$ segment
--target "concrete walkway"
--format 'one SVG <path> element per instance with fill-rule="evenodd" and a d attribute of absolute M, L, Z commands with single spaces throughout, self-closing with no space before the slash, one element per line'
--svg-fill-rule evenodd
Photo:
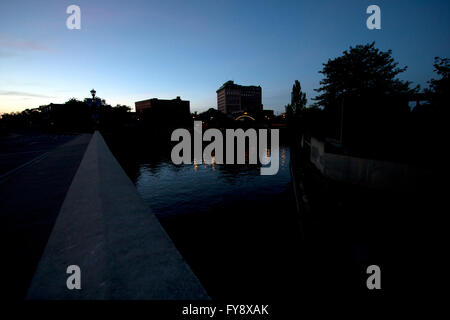
<path fill-rule="evenodd" d="M 4 136 L 0 136 L 0 181 L 4 180 L 4 177 L 9 175 L 12 171 L 16 171 L 27 163 L 31 162 L 35 159 L 74 139 L 78 135 L 72 134 L 47 134 L 35 132 L 26 132 L 22 133 L 17 133 Z"/>
<path fill-rule="evenodd" d="M 1 162 L 11 168 L 15 167 L 19 169 L 0 180 L 0 249 L 1 255 L 0 272 L 2 276 L 2 295 L 11 300 L 23 299 L 29 286 L 30 282 L 47 242 L 66 194 L 91 138 L 91 134 L 85 134 L 71 137 L 70 141 L 58 146 L 53 143 L 48 143 L 48 139 L 44 139 L 45 156 L 39 158 L 26 166 L 20 166 L 30 159 L 17 157 L 11 162 Z M 13 152 L 35 150 L 27 145 L 21 149 L 17 145 Z M 27 141 L 43 141 L 43 139 L 30 137 Z M 2 152 L 10 152 L 12 148 L 4 148 Z"/>
<path fill-rule="evenodd" d="M 156 218 L 138 194 L 136 189 L 107 147 L 101 135 L 97 131 L 93 136 L 67 194 L 50 237 L 27 294 L 28 299 L 168 299 L 209 299 L 207 293 L 180 254 Z M 69 265 L 78 265 L 81 269 L 81 290 L 68 290 L 66 284 L 68 276 L 66 270 Z"/>

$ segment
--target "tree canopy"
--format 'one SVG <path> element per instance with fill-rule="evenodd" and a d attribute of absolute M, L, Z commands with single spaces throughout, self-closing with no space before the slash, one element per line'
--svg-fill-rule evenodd
<path fill-rule="evenodd" d="M 302 92 L 301 83 L 297 80 L 295 80 L 291 93 L 291 103 L 285 106 L 286 113 L 289 121 L 292 122 L 294 117 L 298 118 L 300 115 L 301 111 L 305 109 L 307 101 L 306 97 L 306 93 Z"/>
<path fill-rule="evenodd" d="M 343 52 L 343 55 L 333 59 L 329 59 L 327 63 L 323 64 L 323 69 L 320 71 L 324 76 L 320 83 L 321 87 L 314 90 L 320 93 L 314 100 L 317 100 L 316 105 L 324 107 L 326 109 L 334 104 L 345 95 L 359 98 L 364 97 L 369 98 L 373 96 L 379 97 L 389 95 L 403 94 L 412 92 L 409 81 L 398 80 L 397 75 L 405 71 L 406 67 L 401 68 L 392 56 L 392 50 L 382 51 L 376 48 L 373 42 L 365 45 L 358 45 Z"/>
<path fill-rule="evenodd" d="M 428 90 L 433 96 L 433 103 L 438 107 L 448 106 L 449 102 L 450 88 L 450 59 L 444 58 L 435 57 L 434 65 L 434 70 L 440 77 L 440 79 L 433 79 L 429 81 L 430 85 L 430 90 Z"/>
<path fill-rule="evenodd" d="M 291 98 L 291 106 L 295 114 L 299 114 L 306 106 L 307 101 L 306 97 L 306 93 L 303 93 L 301 87 L 300 82 L 296 79 L 292 89 Z"/>

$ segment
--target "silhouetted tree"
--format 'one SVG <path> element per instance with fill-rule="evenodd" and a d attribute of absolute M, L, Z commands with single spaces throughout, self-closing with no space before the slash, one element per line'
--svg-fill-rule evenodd
<path fill-rule="evenodd" d="M 75 98 L 72 98 L 66 101 L 64 105 L 58 106 L 51 111 L 50 118 L 54 124 L 57 129 L 64 131 L 84 131 L 89 129 L 91 125 L 91 116 L 90 109 L 87 104 Z"/>
<path fill-rule="evenodd" d="M 300 82 L 296 79 L 292 89 L 291 96 L 291 106 L 294 114 L 295 114 L 299 115 L 302 110 L 306 107 L 307 100 L 306 97 L 306 93 L 303 93 L 301 87 Z"/>
<path fill-rule="evenodd" d="M 113 111 L 118 112 L 127 112 L 131 111 L 131 107 L 124 105 L 117 104 L 116 106 L 112 108 Z"/>
<path fill-rule="evenodd" d="M 444 58 L 435 57 L 434 65 L 434 71 L 442 78 L 438 79 L 433 79 L 429 81 L 430 85 L 430 88 L 427 93 L 431 93 L 432 99 L 432 104 L 436 107 L 440 109 L 444 108 L 448 109 L 450 98 L 450 59 Z M 444 110 L 447 112 L 449 110 Z"/>
<path fill-rule="evenodd" d="M 221 112 L 214 108 L 209 108 L 209 109 L 203 112 L 199 113 L 196 117 L 196 119 L 201 121 L 205 123 L 209 126 L 216 127 L 224 126 L 231 121 L 227 116 L 227 115 Z"/>
<path fill-rule="evenodd" d="M 324 79 L 320 81 L 321 87 L 314 90 L 320 93 L 314 100 L 317 100 L 316 105 L 322 106 L 326 109 L 332 106 L 344 96 L 342 95 L 368 98 L 372 96 L 380 96 L 404 94 L 411 93 L 410 82 L 397 79 L 396 76 L 405 71 L 407 67 L 400 68 L 392 56 L 392 50 L 382 51 L 376 48 L 374 42 L 369 44 L 350 47 L 349 51 L 344 51 L 342 56 L 329 60 L 323 65 L 323 69 L 319 72 L 324 75 Z"/>
<path fill-rule="evenodd" d="M 296 146 L 298 141 L 301 137 L 301 135 L 304 131 L 304 124 L 302 120 L 302 114 L 306 107 L 307 100 L 306 97 L 306 93 L 302 92 L 301 85 L 299 81 L 295 80 L 291 93 L 291 103 L 285 106 L 285 109 L 287 118 L 287 122 L 289 130 L 289 136 L 292 144 Z"/>
<path fill-rule="evenodd" d="M 327 61 L 320 72 L 325 76 L 321 83 L 321 87 L 315 90 L 320 94 L 315 98 L 316 106 L 324 107 L 324 135 L 340 142 L 347 152 L 364 156 L 384 157 L 402 153 L 399 148 L 406 138 L 407 120 L 410 109 L 408 105 L 408 96 L 417 91 L 417 87 L 411 90 L 409 81 L 403 81 L 397 78 L 399 74 L 405 71 L 407 67 L 399 67 L 392 55 L 392 50 L 382 51 L 376 48 L 374 42 L 364 45 L 358 45 L 347 50 L 339 57 Z"/>
<path fill-rule="evenodd" d="M 293 118 L 294 114 L 293 109 L 291 104 L 289 104 L 285 106 L 285 108 L 286 116 L 288 120 Z"/>
<path fill-rule="evenodd" d="M 285 106 L 287 117 L 292 119 L 294 116 L 298 118 L 301 112 L 306 106 L 307 101 L 306 97 L 306 93 L 303 93 L 302 91 L 300 82 L 297 80 L 295 80 L 291 93 L 291 103 Z"/>
<path fill-rule="evenodd" d="M 436 73 L 441 78 L 429 80 L 430 87 L 424 90 L 428 101 L 415 107 L 411 114 L 412 126 L 411 135 L 417 145 L 426 147 L 429 150 L 438 150 L 447 144 L 448 128 L 447 124 L 450 108 L 449 109 L 450 99 L 450 59 L 435 57 L 433 66 Z M 420 151 L 416 157 L 420 157 L 426 159 L 427 153 L 421 149 L 415 148 Z"/>

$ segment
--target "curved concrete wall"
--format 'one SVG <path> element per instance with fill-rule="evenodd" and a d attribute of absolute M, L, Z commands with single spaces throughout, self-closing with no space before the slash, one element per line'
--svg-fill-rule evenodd
<path fill-rule="evenodd" d="M 312 137 L 311 138 L 311 150 L 310 161 L 325 175 L 336 180 L 359 184 L 374 188 L 398 190 L 404 190 L 413 189 L 427 179 L 432 174 L 431 169 L 419 168 L 412 165 L 369 159 L 359 158 L 336 154 L 328 153 L 324 151 L 324 143 Z"/>
<path fill-rule="evenodd" d="M 208 295 L 156 218 L 138 194 L 134 186 L 109 150 L 100 134 L 95 132 L 69 189 L 55 224 L 28 291 L 27 299 L 153 299 L 161 300 L 172 299 L 192 300 L 199 299 L 209 299 Z M 69 276 L 66 272 L 68 265 L 78 265 L 81 270 L 81 290 L 67 288 L 66 281 Z"/>

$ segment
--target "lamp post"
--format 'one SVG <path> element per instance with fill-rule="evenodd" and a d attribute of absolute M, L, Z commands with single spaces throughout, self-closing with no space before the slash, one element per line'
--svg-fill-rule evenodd
<path fill-rule="evenodd" d="M 93 88 L 90 92 L 92 96 L 92 116 L 97 125 L 98 123 L 98 118 L 97 107 L 95 99 L 96 92 Z"/>
<path fill-rule="evenodd" d="M 95 99 L 96 92 L 93 88 L 90 92 L 93 98 L 93 102 Z"/>

